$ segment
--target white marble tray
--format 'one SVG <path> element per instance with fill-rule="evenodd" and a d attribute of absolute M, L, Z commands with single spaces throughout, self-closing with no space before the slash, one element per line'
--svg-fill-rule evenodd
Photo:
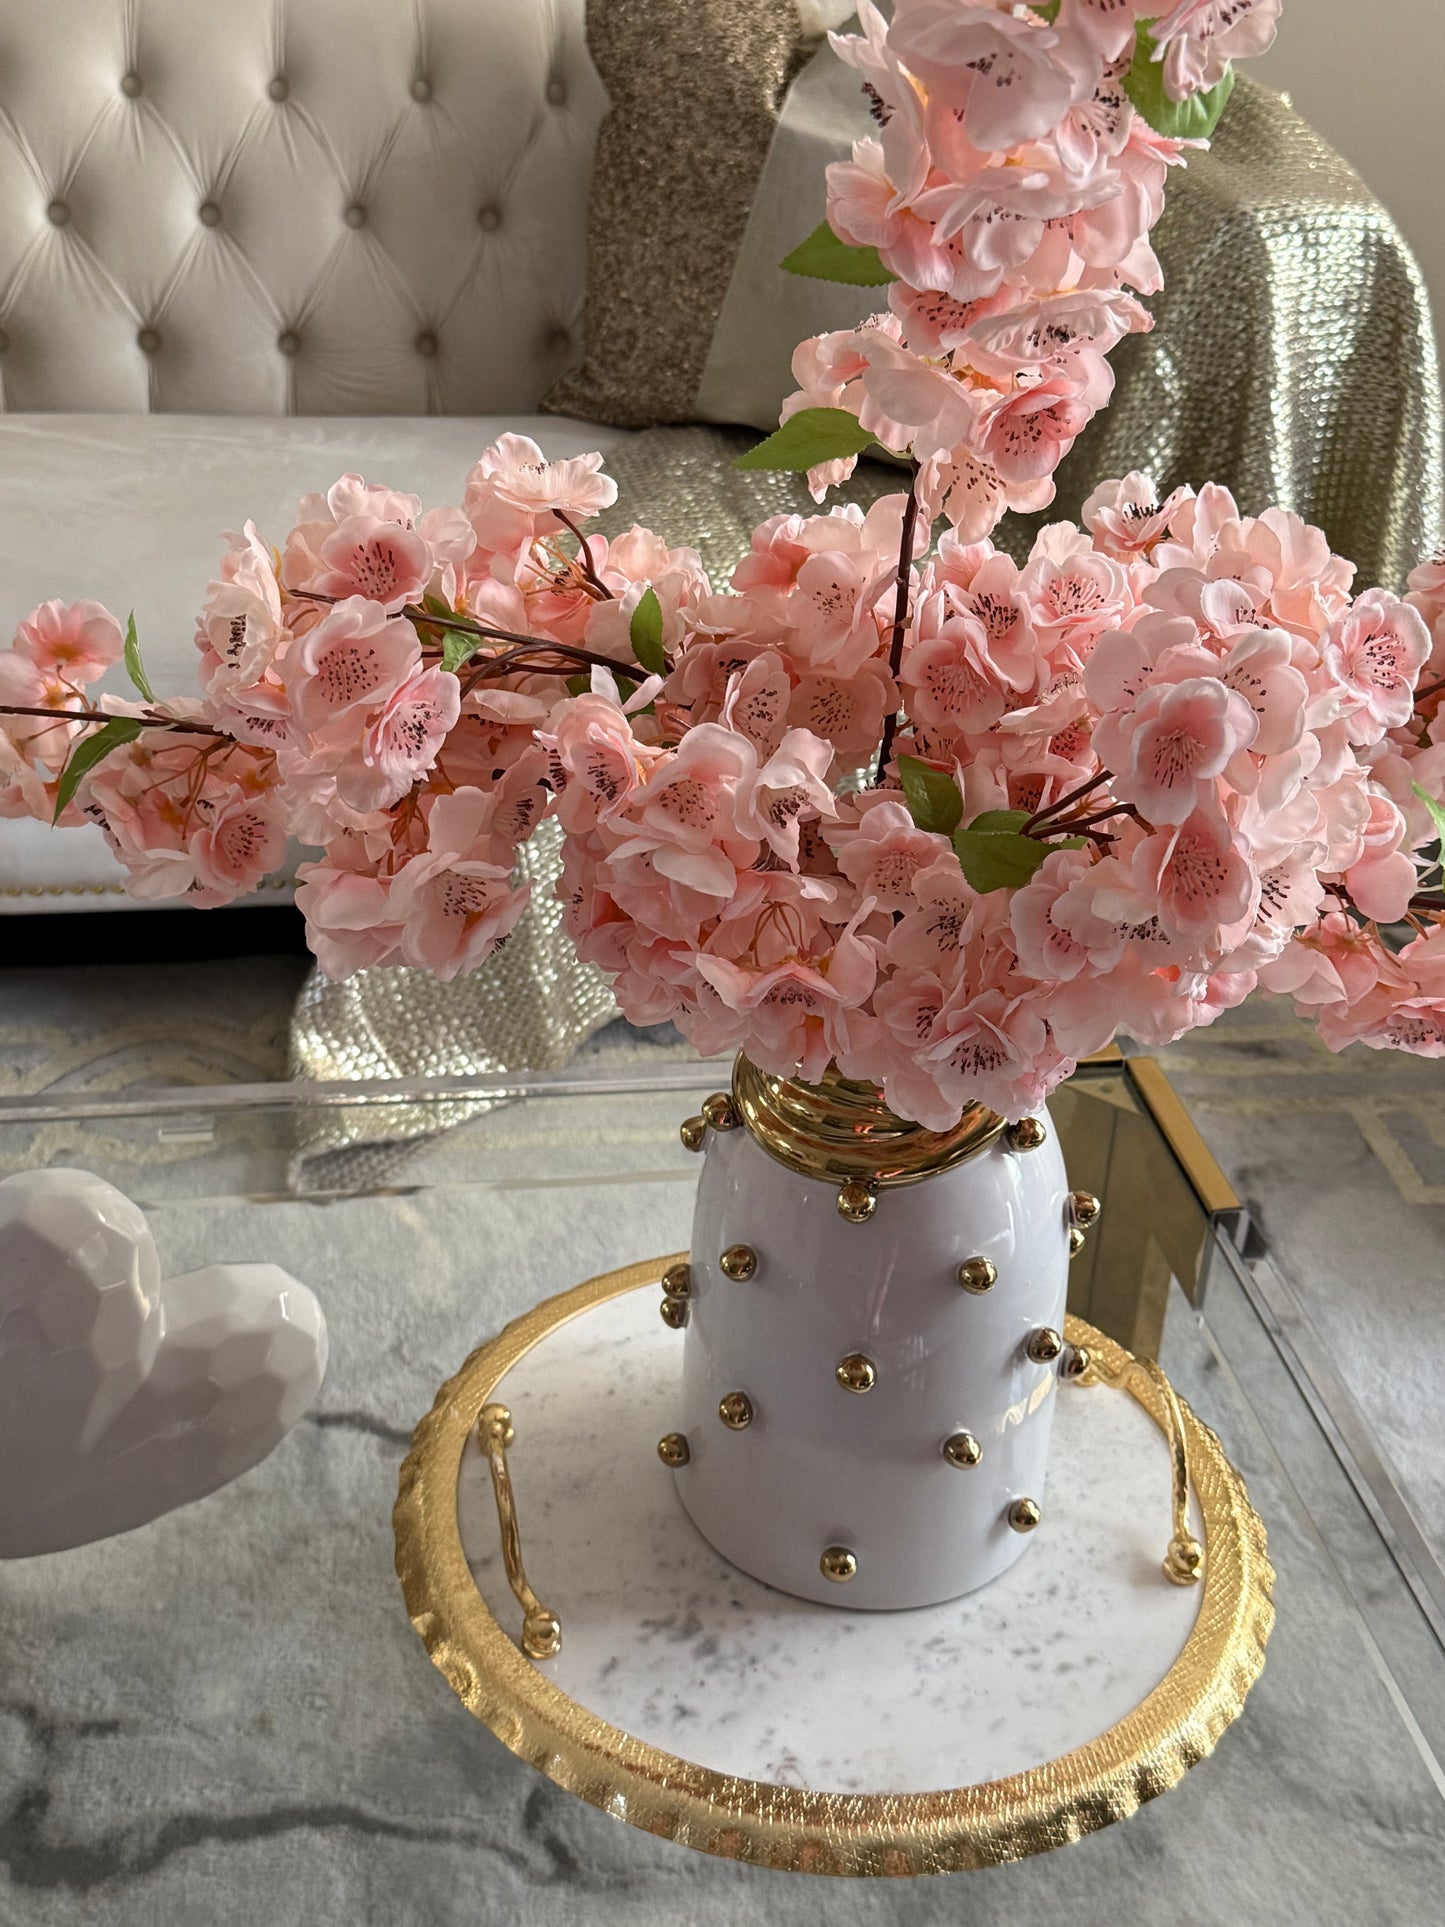
<path fill-rule="evenodd" d="M 1209 1750 L 1258 1670 L 1270 1617 L 1262 1532 L 1214 1438 L 1187 1415 L 1195 1488 L 1192 1529 L 1208 1548 L 1203 1585 L 1170 1585 L 1160 1567 L 1171 1529 L 1169 1444 L 1145 1404 L 1107 1385 L 1062 1386 L 1042 1521 L 1025 1556 L 1002 1578 L 961 1601 L 904 1613 L 854 1612 L 793 1599 L 744 1576 L 713 1552 L 683 1512 L 655 1443 L 676 1424 L 681 1339 L 658 1319 L 658 1262 L 617 1273 L 537 1309 L 471 1358 L 419 1429 L 397 1507 L 398 1561 L 417 1629 L 465 1702 L 513 1748 L 556 1780 L 635 1823 L 735 1857 L 848 1872 L 897 1872 L 985 1863 L 1056 1844 L 1131 1811 Z M 517 1435 L 508 1455 L 528 1578 L 564 1629 L 557 1656 L 531 1662 L 514 1645 L 523 1616 L 507 1584 L 490 1471 L 471 1427 L 488 1400 L 508 1405 Z M 1080 1328 L 1114 1359 L 1127 1356 Z"/>

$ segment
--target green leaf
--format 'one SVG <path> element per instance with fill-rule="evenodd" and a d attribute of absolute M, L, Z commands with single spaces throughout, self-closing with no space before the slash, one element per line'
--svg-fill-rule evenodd
<path fill-rule="evenodd" d="M 1020 810 L 996 810 L 982 813 L 968 826 L 969 830 L 1020 832 L 1029 820 L 1028 812 Z"/>
<path fill-rule="evenodd" d="M 963 804 L 961 794 L 953 777 L 926 764 L 914 756 L 902 754 L 896 760 L 906 803 L 917 826 L 924 831 L 951 836 L 961 820 Z"/>
<path fill-rule="evenodd" d="M 982 893 L 1025 885 L 1048 855 L 1048 848 L 1044 843 L 1016 832 L 969 828 L 959 830 L 954 837 L 954 847 L 966 879 L 972 888 Z"/>
<path fill-rule="evenodd" d="M 1147 24 L 1140 22 L 1133 59 L 1123 81 L 1124 89 L 1135 108 L 1158 134 L 1180 139 L 1206 139 L 1213 133 L 1234 89 L 1234 74 L 1231 67 L 1211 90 L 1195 94 L 1182 102 L 1172 101 L 1164 87 L 1162 63 L 1154 61 L 1155 43 Z"/>
<path fill-rule="evenodd" d="M 1051 23 L 1056 19 L 1060 9 L 1060 0 L 1030 0 L 1033 10 L 1039 14 L 1045 21 Z"/>
<path fill-rule="evenodd" d="M 1030 819 L 1021 811 L 988 811 L 978 816 L 966 829 L 957 830 L 952 841 L 969 885 L 981 893 L 1025 885 L 1053 850 L 1083 848 L 1087 840 L 1079 835 L 1047 842 L 1021 834 L 1021 825 Z"/>
<path fill-rule="evenodd" d="M 566 687 L 569 695 L 575 697 L 589 693 L 591 686 L 590 675 L 583 673 L 566 678 Z"/>
<path fill-rule="evenodd" d="M 53 821 L 57 821 L 74 796 L 80 782 L 90 771 L 115 749 L 134 740 L 146 725 L 141 720 L 124 716 L 111 718 L 94 733 L 79 742 L 69 758 L 59 780 Z"/>
<path fill-rule="evenodd" d="M 896 277 L 884 266 L 876 248 L 849 244 L 839 239 L 825 220 L 781 262 L 782 269 L 796 275 L 861 287 L 883 286 L 891 283 Z"/>
<path fill-rule="evenodd" d="M 632 614 L 629 627 L 630 640 L 634 655 L 639 664 L 651 674 L 666 675 L 667 667 L 663 646 L 663 617 L 660 603 L 654 589 L 650 585 L 644 592 Z"/>
<path fill-rule="evenodd" d="M 1418 784 L 1412 784 L 1413 793 L 1425 804 L 1438 837 L 1445 848 L 1445 808 Z"/>
<path fill-rule="evenodd" d="M 154 697 L 142 664 L 133 611 L 128 618 L 124 647 L 124 664 L 131 682 L 141 696 L 148 701 L 154 701 Z"/>
<path fill-rule="evenodd" d="M 453 673 L 458 673 L 463 665 L 473 656 L 482 645 L 484 638 L 457 631 L 443 631 L 441 669 Z"/>
<path fill-rule="evenodd" d="M 954 847 L 967 882 L 982 894 L 991 890 L 1013 890 L 1030 879 L 1048 854 L 1048 847 L 1033 836 L 1020 836 L 1018 831 L 959 831 L 954 838 Z"/>
<path fill-rule="evenodd" d="M 874 437 L 860 426 L 857 417 L 840 408 L 807 408 L 796 412 L 773 434 L 733 462 L 736 469 L 782 470 L 800 472 L 829 461 L 859 454 L 872 444 Z"/>

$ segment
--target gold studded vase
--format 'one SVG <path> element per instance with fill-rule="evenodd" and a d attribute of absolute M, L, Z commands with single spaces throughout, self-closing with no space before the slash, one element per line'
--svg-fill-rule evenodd
<path fill-rule="evenodd" d="M 932 1133 L 890 1114 L 876 1089 L 829 1074 L 818 1087 L 767 1075 L 740 1057 L 731 1093 L 718 1093 L 684 1128 L 684 1141 L 703 1156 L 690 1262 L 664 1281 L 663 1315 L 684 1333 L 680 1428 L 664 1442 L 680 1500 L 710 1544 L 740 1568 L 787 1592 L 840 1606 L 885 1609 L 933 1604 L 985 1585 L 1020 1557 L 1046 1508 L 1045 1475 L 1055 1391 L 1070 1358 L 1062 1343 L 1070 1237 L 1091 1201 L 1070 1199 L 1058 1142 L 1046 1115 L 1012 1124 L 977 1106 L 949 1133 Z"/>

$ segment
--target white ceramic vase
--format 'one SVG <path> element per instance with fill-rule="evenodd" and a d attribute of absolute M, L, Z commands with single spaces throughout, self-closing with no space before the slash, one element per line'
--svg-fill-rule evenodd
<path fill-rule="evenodd" d="M 818 1087 L 767 1076 L 740 1058 L 731 1094 L 718 1094 L 684 1129 L 684 1140 L 704 1154 L 689 1265 L 664 1280 L 663 1318 L 685 1330 L 681 1428 L 658 1445 L 685 1508 L 708 1541 L 739 1568 L 791 1594 L 842 1606 L 889 1610 L 935 1603 L 981 1587 L 1021 1556 L 1040 1517 L 1056 1385 L 1073 1358 L 1062 1339 L 1070 1244 L 1097 1212 L 1097 1201 L 1068 1191 L 1058 1140 L 1046 1118 L 1011 1126 L 977 1106 L 952 1133 L 932 1134 L 893 1117 L 874 1090 L 831 1075 Z"/>

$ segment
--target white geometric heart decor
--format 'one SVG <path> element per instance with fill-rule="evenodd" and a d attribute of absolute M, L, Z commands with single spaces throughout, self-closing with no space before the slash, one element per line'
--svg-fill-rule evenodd
<path fill-rule="evenodd" d="M 327 1355 L 326 1323 L 314 1294 L 272 1264 L 220 1265 L 162 1282 L 154 1241 L 142 1211 L 114 1187 L 85 1171 L 46 1168 L 0 1180 L 0 1559 L 63 1550 L 134 1528 L 222 1486 L 264 1459 L 312 1404 L 323 1379 Z"/>

